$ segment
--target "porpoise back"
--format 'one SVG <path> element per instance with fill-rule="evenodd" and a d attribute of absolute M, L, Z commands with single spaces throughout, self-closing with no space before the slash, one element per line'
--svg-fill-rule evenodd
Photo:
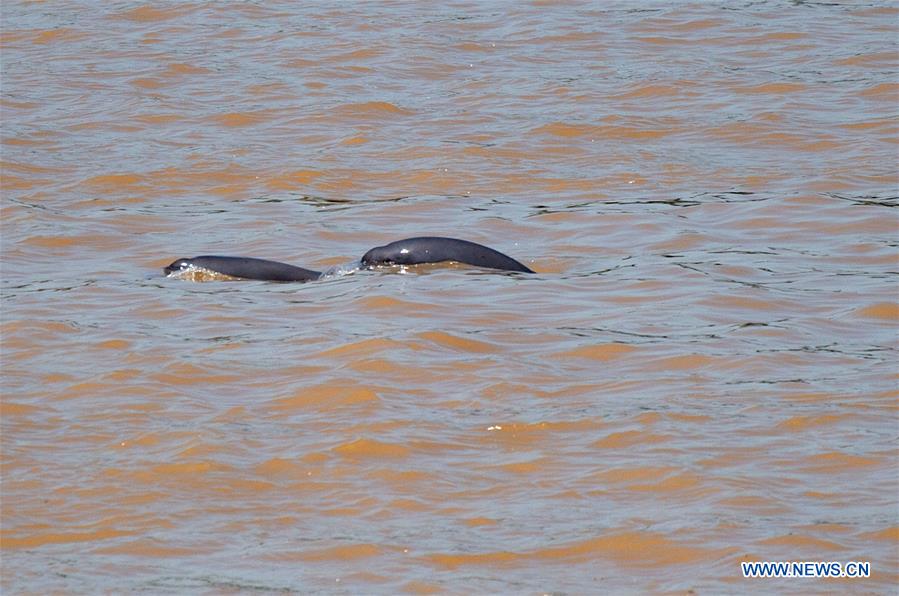
<path fill-rule="evenodd" d="M 321 272 L 306 269 L 287 264 L 269 260 L 247 257 L 239 257 L 205 255 L 192 258 L 178 259 L 163 269 L 167 275 L 180 271 L 188 270 L 192 266 L 229 276 L 239 278 L 257 280 L 291 282 L 301 282 L 315 280 L 321 277 Z"/>

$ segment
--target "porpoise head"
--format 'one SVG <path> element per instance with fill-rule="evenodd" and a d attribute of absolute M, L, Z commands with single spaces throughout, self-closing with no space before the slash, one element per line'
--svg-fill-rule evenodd
<path fill-rule="evenodd" d="M 164 268 L 164 273 L 167 275 L 187 270 L 191 265 L 190 259 L 181 258 L 176 260 L 169 265 Z"/>
<path fill-rule="evenodd" d="M 409 254 L 409 249 L 396 250 L 390 246 L 380 246 L 371 249 L 363 255 L 361 261 L 364 266 L 371 268 L 382 265 L 409 264 L 409 260 L 404 260 L 403 256 Z"/>

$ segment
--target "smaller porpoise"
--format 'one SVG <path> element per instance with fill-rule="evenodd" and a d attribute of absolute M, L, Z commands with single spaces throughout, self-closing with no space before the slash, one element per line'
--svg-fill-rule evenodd
<path fill-rule="evenodd" d="M 534 273 L 531 269 L 512 258 L 493 249 L 470 241 L 441 237 L 415 237 L 393 242 L 389 244 L 371 249 L 361 259 L 362 264 L 370 268 L 379 265 L 410 265 L 451 261 L 487 268 L 517 272 Z"/>
<path fill-rule="evenodd" d="M 214 256 L 197 256 L 199 257 L 178 259 L 163 269 L 166 275 L 189 271 L 192 267 L 236 278 L 256 280 L 288 282 L 302 282 L 316 280 L 322 276 L 321 272 L 306 269 L 279 262 L 262 259 L 246 257 Z"/>

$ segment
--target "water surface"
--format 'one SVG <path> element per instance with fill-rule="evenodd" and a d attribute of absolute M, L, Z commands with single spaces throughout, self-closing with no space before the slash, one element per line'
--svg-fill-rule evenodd
<path fill-rule="evenodd" d="M 897 196 L 897 9 L 894 3 L 443 3 L 52 3 L 5 3 L 2 30 L 2 586 L 4 593 L 226 593 L 230 592 L 379 593 L 829 592 L 891 593 L 899 579 L 899 475 L 897 391 Z M 350 266 L 370 247 L 415 234 L 456 236 L 493 246 L 539 272 L 514 276 L 453 266 L 354 272 L 311 283 L 187 282 L 162 277 L 161 268 L 176 258 L 205 254 L 256 255 L 318 270 Z M 743 580 L 740 561 L 871 561 L 871 578 L 838 580 Z"/>

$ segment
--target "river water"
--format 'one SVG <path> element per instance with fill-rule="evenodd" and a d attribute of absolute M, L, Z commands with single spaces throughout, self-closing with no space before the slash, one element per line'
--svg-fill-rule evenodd
<path fill-rule="evenodd" d="M 899 580 L 899 286 L 897 144 L 899 7 L 893 2 L 508 2 L 229 2 L 4 2 L 2 22 L 2 587 L 4 593 L 589 593 L 684 592 L 893 593 Z M 353 263 L 370 247 L 417 234 L 460 237 L 493 246 L 538 271 L 533 277 L 440 265 L 355 272 Z M 242 281 L 196 283 L 162 277 L 164 264 L 200 253 L 253 256 L 342 273 L 306 285 Z M 741 561 L 870 561 L 870 578 L 743 579 Z"/>

